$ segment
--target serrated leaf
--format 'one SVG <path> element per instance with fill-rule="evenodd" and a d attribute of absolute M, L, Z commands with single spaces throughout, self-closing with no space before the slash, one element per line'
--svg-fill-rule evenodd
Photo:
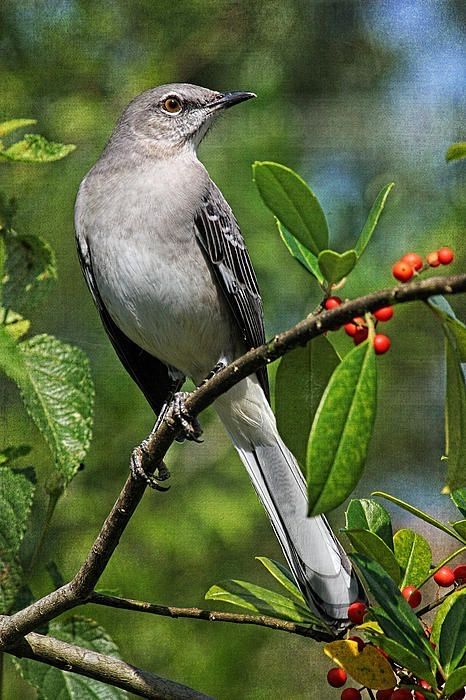
<path fill-rule="evenodd" d="M 292 235 L 296 237 L 298 241 L 316 255 L 328 246 L 328 226 L 323 212 L 317 198 L 307 184 L 299 175 L 289 168 L 275 162 L 256 162 L 253 166 L 253 176 L 263 201 Z"/>
<path fill-rule="evenodd" d="M 275 391 L 276 416 L 278 429 L 284 441 L 303 469 L 306 462 L 307 443 L 310 429 L 323 394 L 333 372 L 338 365 L 340 360 L 332 345 L 325 336 L 318 336 L 304 347 L 299 347 L 286 354 L 281 360 L 277 371 Z"/>
<path fill-rule="evenodd" d="M 6 332 L 15 342 L 27 333 L 30 327 L 30 321 L 25 319 L 19 314 L 11 310 L 0 307 L 0 318 L 4 319 L 3 325 Z"/>
<path fill-rule="evenodd" d="M 319 267 L 317 257 L 297 240 L 297 239 L 284 228 L 277 219 L 276 222 L 281 238 L 291 255 L 309 272 L 316 278 L 320 285 L 323 285 L 324 279 Z"/>
<path fill-rule="evenodd" d="M 56 468 L 66 484 L 73 478 L 90 445 L 92 426 L 93 400 L 94 394 L 88 359 L 79 348 L 65 344 L 53 337 L 43 334 L 21 343 L 18 347 L 27 372 L 27 380 L 18 382 L 26 408 L 42 434 L 54 457 Z"/>
<path fill-rule="evenodd" d="M 36 134 L 27 134 L 24 139 L 13 144 L 6 149 L 0 151 L 0 157 L 12 161 L 33 163 L 57 161 L 63 158 L 76 149 L 76 146 L 71 144 L 66 145 L 60 143 L 50 142 L 43 136 Z"/>
<path fill-rule="evenodd" d="M 293 577 L 290 571 L 280 563 L 265 557 L 255 557 L 279 583 L 298 600 L 301 605 L 307 607 L 306 602 L 301 592 L 296 585 Z"/>
<path fill-rule="evenodd" d="M 0 466 L 4 466 L 16 460 L 17 459 L 30 453 L 32 447 L 22 444 L 24 445 L 13 446 L 7 447 L 3 449 L 0 453 Z"/>
<path fill-rule="evenodd" d="M 423 663 L 417 656 L 396 641 L 385 636 L 374 636 L 370 635 L 370 640 L 382 649 L 394 660 L 401 666 L 411 672 L 417 677 L 426 680 L 435 688 L 437 686 L 435 677 L 428 664 Z"/>
<path fill-rule="evenodd" d="M 346 513 L 346 527 L 349 529 L 363 529 L 368 530 L 379 536 L 391 550 L 393 547 L 393 538 L 391 520 L 390 515 L 384 507 L 372 499 L 352 499 L 349 504 Z"/>
<path fill-rule="evenodd" d="M 60 670 L 48 665 L 27 659 L 15 659 L 14 662 L 23 679 L 38 690 L 41 700 L 74 700 L 88 698 L 95 700 L 122 700 L 129 697 L 126 691 L 83 676 Z M 86 648 L 92 651 L 119 658 L 117 646 L 103 628 L 94 621 L 74 616 L 63 623 L 55 620 L 50 623 L 49 630 L 50 635 L 61 640 Z"/>
<path fill-rule="evenodd" d="M 450 145 L 451 146 L 447 149 L 446 156 L 446 161 L 448 162 L 461 159 L 466 157 L 466 142 L 458 142 Z"/>
<path fill-rule="evenodd" d="M 352 492 L 362 473 L 372 432 L 376 409 L 376 367 L 374 349 L 367 343 L 363 343 L 348 353 L 332 375 L 319 405 L 312 427 L 307 448 L 306 463 L 309 500 L 309 516 L 327 512 L 341 504 Z"/>
<path fill-rule="evenodd" d="M 3 279 L 3 306 L 12 308 L 21 313 L 27 312 L 42 300 L 50 290 L 57 278 L 56 262 L 54 252 L 45 240 L 30 234 L 19 234 L 14 231 L 8 231 L 5 238 L 6 250 L 6 258 Z"/>
<path fill-rule="evenodd" d="M 325 654 L 330 657 L 333 661 L 344 668 L 352 678 L 360 684 L 373 689 L 385 689 L 392 688 L 396 683 L 396 679 L 390 664 L 386 658 L 373 646 L 365 646 L 360 652 L 357 642 L 349 640 L 337 640 L 324 645 L 324 650 Z"/>
<path fill-rule="evenodd" d="M 454 503 L 463 516 L 466 517 L 466 488 L 460 488 L 462 489 L 457 489 L 453 491 L 450 495 L 451 498 Z"/>
<path fill-rule="evenodd" d="M 207 592 L 204 598 L 233 604 L 259 614 L 264 614 L 304 624 L 317 624 L 322 625 L 322 621 L 315 616 L 305 607 L 280 594 L 252 583 L 238 580 L 228 580 L 212 586 Z"/>
<path fill-rule="evenodd" d="M 393 182 L 386 185 L 380 190 L 372 207 L 355 247 L 355 251 L 358 258 L 360 258 L 363 253 L 373 234 L 383 210 L 388 196 L 391 190 L 394 186 Z"/>
<path fill-rule="evenodd" d="M 462 665 L 466 665 L 466 587 L 451 594 L 442 604 L 437 611 L 432 627 L 431 639 L 437 646 L 437 650 L 442 667 L 449 674 Z"/>
<path fill-rule="evenodd" d="M 399 585 L 401 589 L 408 585 L 418 586 L 428 576 L 432 559 L 432 554 L 430 546 L 426 539 L 420 535 L 409 529 L 401 529 L 394 534 L 394 549 L 396 558 L 402 570 L 402 579 Z"/>
<path fill-rule="evenodd" d="M 356 252 L 353 250 L 349 250 L 341 254 L 331 250 L 324 250 L 319 253 L 318 260 L 319 267 L 326 281 L 330 284 L 336 284 L 350 273 L 356 264 L 357 260 Z"/>
<path fill-rule="evenodd" d="M 0 123 L 0 138 L 18 129 L 33 125 L 37 123 L 37 120 L 33 119 L 18 118 L 6 121 Z"/>
<path fill-rule="evenodd" d="M 462 689 L 466 684 L 466 666 L 461 666 L 451 673 L 448 677 L 443 690 L 446 697 L 448 697 L 458 690 Z"/>
<path fill-rule="evenodd" d="M 379 536 L 369 530 L 357 529 L 343 530 L 349 539 L 355 551 L 361 553 L 378 562 L 398 586 L 400 579 L 400 568 L 393 552 Z"/>

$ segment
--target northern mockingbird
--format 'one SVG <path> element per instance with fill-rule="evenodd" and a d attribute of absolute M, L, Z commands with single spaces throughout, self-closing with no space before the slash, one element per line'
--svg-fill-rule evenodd
<path fill-rule="evenodd" d="M 262 304 L 256 279 L 244 241 L 230 207 L 197 156 L 197 148 L 217 116 L 231 106 L 256 96 L 247 92 L 218 92 L 188 84 L 169 84 L 145 91 L 131 102 L 122 115 L 101 157 L 81 183 L 76 204 L 75 221 L 79 253 L 83 271 L 107 332 L 122 362 L 160 418 L 187 376 L 200 383 L 220 363 L 225 364 L 265 341 Z M 270 404 L 266 368 L 245 379 L 216 400 L 214 406 L 245 465 L 262 504 L 266 510 L 292 572 L 311 608 L 336 626 L 347 617 L 347 607 L 360 593 L 358 581 L 346 556 L 323 517 L 307 518 L 306 484 L 295 459 L 280 438 Z"/>

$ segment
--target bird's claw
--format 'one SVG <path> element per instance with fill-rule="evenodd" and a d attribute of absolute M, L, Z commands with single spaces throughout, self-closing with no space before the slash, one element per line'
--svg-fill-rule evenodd
<path fill-rule="evenodd" d="M 203 442 L 200 438 L 203 432 L 200 424 L 197 418 L 191 415 L 185 405 L 185 399 L 188 392 L 177 392 L 174 396 L 166 419 L 169 424 L 173 426 L 177 426 L 181 427 L 181 433 L 176 439 L 179 441 L 189 440 L 199 443 Z"/>
<path fill-rule="evenodd" d="M 169 478 L 170 473 L 163 461 L 159 465 L 156 470 L 157 476 L 147 473 L 144 467 L 144 461 L 147 455 L 147 441 L 145 440 L 133 450 L 130 460 L 130 469 L 132 477 L 136 480 L 143 481 L 146 485 L 155 490 L 163 492 L 168 491 L 170 487 L 162 487 L 159 483 L 159 481 L 164 481 Z"/>

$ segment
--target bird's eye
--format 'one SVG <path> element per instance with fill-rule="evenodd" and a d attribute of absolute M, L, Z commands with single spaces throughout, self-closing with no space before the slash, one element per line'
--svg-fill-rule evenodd
<path fill-rule="evenodd" d="M 181 112 L 182 108 L 182 104 L 179 98 L 175 96 L 166 97 L 162 103 L 162 110 L 171 115 L 177 114 Z"/>

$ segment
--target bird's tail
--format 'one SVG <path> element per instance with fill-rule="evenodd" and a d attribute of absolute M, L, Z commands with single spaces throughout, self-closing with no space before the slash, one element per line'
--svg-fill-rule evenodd
<path fill-rule="evenodd" d="M 255 377 L 248 377 L 216 401 L 215 406 L 247 470 L 258 495 L 269 517 L 285 556 L 298 585 L 312 610 L 337 627 L 347 618 L 347 607 L 363 594 L 358 580 L 344 551 L 334 535 L 324 516 L 307 517 L 308 506 L 306 485 L 298 464 L 279 436 L 273 414 L 266 398 Z"/>

